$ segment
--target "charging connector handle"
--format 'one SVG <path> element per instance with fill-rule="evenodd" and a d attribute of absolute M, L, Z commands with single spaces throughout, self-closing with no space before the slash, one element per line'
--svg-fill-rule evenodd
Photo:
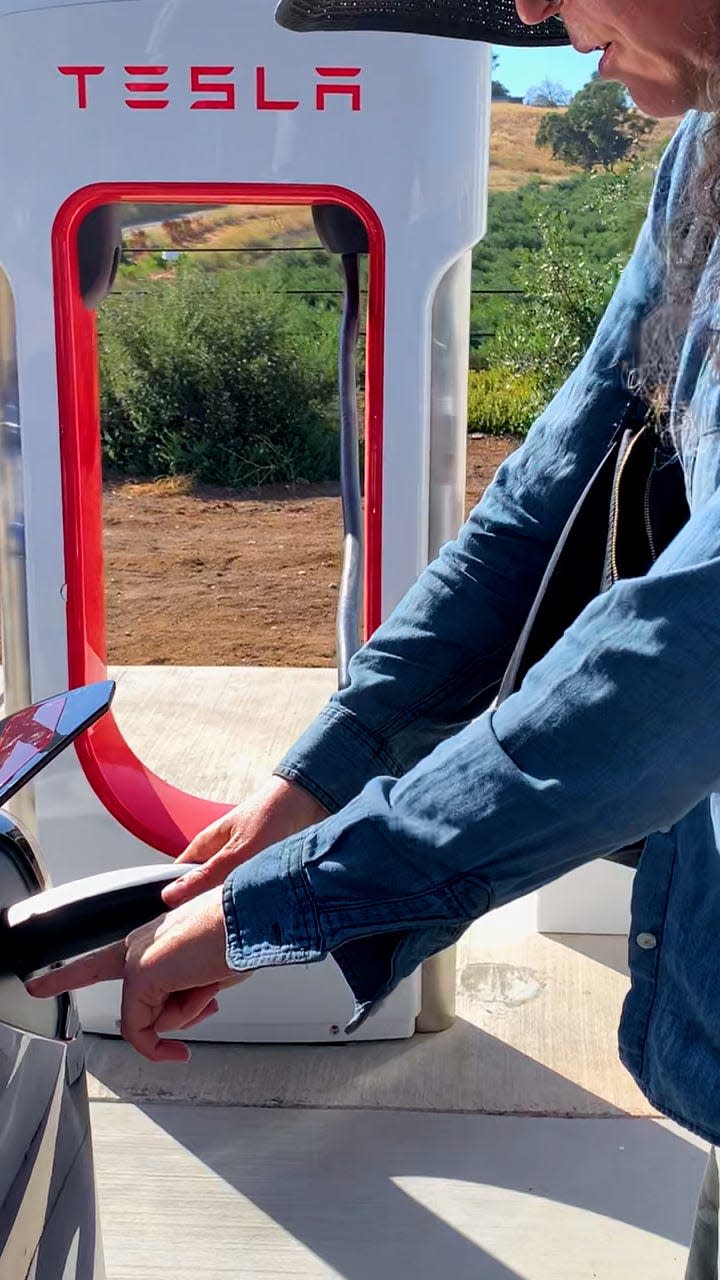
<path fill-rule="evenodd" d="M 188 871 L 188 864 L 169 862 L 165 865 L 154 865 L 113 871 L 74 881 L 30 896 L 0 913 L 0 973 L 12 973 L 23 979 L 50 966 L 119 940 L 135 929 L 164 913 L 166 909 L 161 896 L 165 885 Z"/>

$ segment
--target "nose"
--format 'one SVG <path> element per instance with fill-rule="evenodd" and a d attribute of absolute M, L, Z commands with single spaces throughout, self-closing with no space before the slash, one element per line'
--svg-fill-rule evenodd
<path fill-rule="evenodd" d="M 517 12 L 520 19 L 525 25 L 537 25 L 560 11 L 563 5 L 563 0 L 515 0 Z"/>

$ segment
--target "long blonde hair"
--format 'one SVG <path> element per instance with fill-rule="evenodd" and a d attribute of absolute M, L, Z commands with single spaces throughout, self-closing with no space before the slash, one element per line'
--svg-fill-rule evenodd
<path fill-rule="evenodd" d="M 702 426 L 694 418 L 689 406 L 673 401 L 681 353 L 693 310 L 698 304 L 698 288 L 720 229 L 720 113 L 719 109 L 710 115 L 708 125 L 698 142 L 698 152 L 686 194 L 679 212 L 669 227 L 664 247 L 664 277 L 661 298 L 644 317 L 639 336 L 636 366 L 630 378 L 630 387 L 646 399 L 658 426 L 670 435 L 677 449 L 685 453 L 692 447 Z M 710 101 L 720 103 L 720 71 L 713 79 Z M 720 332 L 713 335 L 717 347 L 718 371 L 720 375 Z M 717 292 L 720 297 L 720 278 L 717 283 Z"/>

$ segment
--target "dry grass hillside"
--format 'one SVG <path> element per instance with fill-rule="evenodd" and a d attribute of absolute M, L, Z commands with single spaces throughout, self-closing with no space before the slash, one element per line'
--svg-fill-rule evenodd
<path fill-rule="evenodd" d="M 492 107 L 490 162 L 490 190 L 513 190 L 536 176 L 548 181 L 556 181 L 576 171 L 554 158 L 549 149 L 536 147 L 535 138 L 541 118 L 547 113 L 545 108 L 524 106 L 519 104 L 496 102 Z M 659 122 L 653 133 L 648 136 L 647 145 L 667 140 L 675 129 L 677 122 L 668 120 Z"/>
<path fill-rule="evenodd" d="M 552 157 L 551 150 L 535 146 L 535 136 L 545 109 L 509 103 L 493 103 L 490 154 L 490 191 L 510 191 L 537 177 L 548 182 L 555 182 L 577 171 Z M 301 244 L 315 239 L 309 210 L 301 207 L 229 206 L 192 215 L 194 230 L 193 243 L 197 248 L 221 250 L 275 244 Z M 662 121 L 647 139 L 647 145 L 669 139 L 677 121 Z M 162 227 L 154 227 L 153 244 L 167 246 L 170 242 Z"/>

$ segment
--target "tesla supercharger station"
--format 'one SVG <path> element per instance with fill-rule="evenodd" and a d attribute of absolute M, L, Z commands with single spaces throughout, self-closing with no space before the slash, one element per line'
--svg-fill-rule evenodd
<path fill-rule="evenodd" d="M 0 54 L 3 130 L 0 158 L 0 281 L 3 418 L 0 487 L 3 496 L 2 571 L 5 682 L 8 708 L 106 676 L 96 312 L 81 292 L 78 240 L 94 222 L 102 239 L 103 211 L 128 203 L 342 205 L 356 213 L 368 234 L 368 285 L 366 324 L 365 629 L 371 632 L 462 519 L 465 476 L 466 387 L 471 249 L 484 232 L 488 144 L 490 57 L 485 45 L 376 34 L 297 37 L 275 25 L 272 0 L 65 2 L 2 0 Z M 55 882 L 177 854 L 223 807 L 182 792 L 153 774 L 132 752 L 109 716 L 35 788 L 33 820 Z M 331 960 L 314 967 L 267 971 L 228 994 L 205 1034 L 213 1039 L 338 1040 L 349 1011 L 349 995 Z M 420 974 L 404 983 L 361 1033 L 372 1038 L 409 1036 L 420 1006 Z M 112 983 L 81 996 L 81 1015 L 89 1030 L 117 1031 L 118 991 Z"/>
<path fill-rule="evenodd" d="M 464 508 L 467 362 L 471 249 L 484 233 L 487 182 L 490 64 L 489 49 L 470 42 L 381 34 L 295 36 L 274 24 L 272 0 L 124 1 L 67 4 L 64 0 L 0 0 L 3 140 L 0 150 L 0 347 L 3 426 L 0 435 L 0 569 L 7 710 L 106 675 L 95 285 L 112 276 L 108 213 L 125 204 L 340 204 L 364 223 L 368 251 L 364 598 L 366 634 L 387 615 L 430 557 L 460 526 Z M 157 777 L 132 753 L 112 717 L 106 717 L 44 774 L 23 817 L 35 826 L 55 882 L 174 855 L 224 807 L 190 795 Z M 331 960 L 321 965 L 264 972 L 223 997 L 221 1013 L 197 1033 L 218 1040 L 340 1040 L 350 998 Z M 627 886 L 605 865 L 562 883 L 539 894 L 538 921 L 548 930 L 612 932 L 624 926 Z M 421 1002 L 421 975 L 405 982 L 360 1034 L 369 1038 L 410 1036 Z M 90 1030 L 116 1032 L 119 991 L 112 983 L 81 994 L 81 1015 Z M 95 282 L 83 288 L 77 245 L 84 239 L 99 250 Z"/>

